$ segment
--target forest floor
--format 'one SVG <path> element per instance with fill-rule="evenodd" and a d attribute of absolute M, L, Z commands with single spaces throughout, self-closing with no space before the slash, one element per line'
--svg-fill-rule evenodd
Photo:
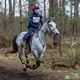
<path fill-rule="evenodd" d="M 0 80 L 80 80 L 80 69 L 75 70 L 70 68 L 64 68 L 62 67 L 56 68 L 53 70 L 49 68 L 46 68 L 42 63 L 41 65 L 38 69 L 34 70 L 28 69 L 25 73 L 23 72 L 21 64 L 18 58 L 19 57 L 15 55 L 11 55 L 11 54 L 8 56 L 7 57 L 2 54 L 0 54 Z M 70 78 L 71 79 L 66 79 L 66 78 Z M 1 49 L 0 53 L 2 51 Z"/>

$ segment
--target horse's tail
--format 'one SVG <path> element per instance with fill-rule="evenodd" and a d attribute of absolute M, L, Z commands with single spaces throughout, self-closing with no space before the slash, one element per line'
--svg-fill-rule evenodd
<path fill-rule="evenodd" d="M 12 42 L 13 48 L 12 54 L 13 53 L 14 53 L 18 51 L 18 46 L 17 48 L 16 40 L 17 36 L 15 36 Z"/>
<path fill-rule="evenodd" d="M 16 40 L 17 36 L 15 36 L 12 41 L 13 50 L 8 52 L 11 53 L 16 53 L 18 50 L 17 43 L 16 45 Z"/>

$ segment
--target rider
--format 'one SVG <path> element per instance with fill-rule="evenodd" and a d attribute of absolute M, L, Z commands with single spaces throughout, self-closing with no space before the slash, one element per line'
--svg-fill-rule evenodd
<path fill-rule="evenodd" d="M 40 22 L 42 26 L 43 24 L 43 20 L 42 22 L 43 19 L 40 13 L 39 12 L 39 5 L 38 4 L 34 4 L 32 7 L 32 12 L 33 12 L 29 18 L 28 31 L 28 33 L 26 41 L 26 46 L 27 44 L 30 40 L 32 36 L 32 33 L 37 32 L 39 29 L 39 24 Z"/>

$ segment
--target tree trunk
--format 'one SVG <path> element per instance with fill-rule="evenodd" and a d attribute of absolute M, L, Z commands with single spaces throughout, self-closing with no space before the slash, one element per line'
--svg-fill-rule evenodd
<path fill-rule="evenodd" d="M 46 6 L 45 1 L 47 0 L 44 0 L 44 22 L 46 19 Z"/>
<path fill-rule="evenodd" d="M 78 25 L 77 20 L 78 22 L 77 18 L 78 20 L 78 0 L 75 0 L 74 3 L 74 12 L 73 25 L 73 33 L 74 39 L 76 39 L 77 33 L 77 29 Z"/>
<path fill-rule="evenodd" d="M 22 9 L 21 0 L 19 0 L 20 10 L 20 32 L 22 32 Z"/>
<path fill-rule="evenodd" d="M 9 22 L 8 31 L 8 35 L 11 42 L 12 40 L 12 35 L 14 34 L 13 31 L 13 25 L 12 22 L 13 24 L 13 19 L 12 18 L 13 14 L 11 13 L 13 13 L 12 8 L 12 0 L 8 0 L 9 4 Z M 11 44 L 11 43 L 10 41 L 9 48 Z"/>
<path fill-rule="evenodd" d="M 9 17 L 10 21 L 9 19 L 11 25 L 12 23 L 12 0 L 9 0 Z"/>
<path fill-rule="evenodd" d="M 13 0 L 13 24 L 14 26 L 14 22 L 15 12 L 15 0 Z"/>
<path fill-rule="evenodd" d="M 62 0 L 61 10 L 61 14 L 62 24 L 62 38 L 63 36 L 64 35 L 66 34 L 66 25 L 65 12 L 65 0 Z"/>
<path fill-rule="evenodd" d="M 70 33 L 71 37 L 71 47 L 73 43 L 73 35 L 72 24 L 72 20 L 73 22 L 72 17 L 72 8 L 73 4 L 72 6 L 72 1 L 70 1 L 70 12 L 71 24 L 70 22 L 71 29 Z"/>
<path fill-rule="evenodd" d="M 5 32 L 6 24 L 6 0 L 5 1 L 5 6 L 4 17 L 4 30 Z"/>
<path fill-rule="evenodd" d="M 49 16 L 54 17 L 55 16 L 56 18 L 58 6 L 58 1 L 56 0 L 49 0 Z"/>
<path fill-rule="evenodd" d="M 28 6 L 29 10 L 28 14 L 31 15 L 32 11 L 31 8 L 33 4 L 37 3 L 37 0 L 28 0 L 29 2 L 29 8 Z"/>

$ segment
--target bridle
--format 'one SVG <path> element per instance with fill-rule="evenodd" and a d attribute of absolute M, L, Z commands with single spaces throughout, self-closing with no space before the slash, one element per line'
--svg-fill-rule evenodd
<path fill-rule="evenodd" d="M 48 25 L 51 32 L 53 33 L 55 29 L 56 29 L 58 28 L 54 28 L 53 31 L 50 27 L 49 23 L 48 21 Z"/>
<path fill-rule="evenodd" d="M 49 22 L 51 21 L 47 22 L 47 26 L 48 25 L 51 32 L 53 33 L 55 29 L 56 29 L 58 28 L 54 28 L 53 31 L 50 27 Z M 46 36 L 47 32 L 44 32 L 41 28 L 41 30 Z"/>
<path fill-rule="evenodd" d="M 53 33 L 56 28 L 52 30 L 50 27 L 49 22 L 47 22 L 47 26 L 48 25 L 51 32 Z M 48 33 L 46 32 L 41 29 L 39 30 L 46 35 Z M 44 48 L 45 44 L 42 43 L 40 39 L 39 40 L 43 46 Z M 37 37 L 39 38 L 38 35 Z"/>

